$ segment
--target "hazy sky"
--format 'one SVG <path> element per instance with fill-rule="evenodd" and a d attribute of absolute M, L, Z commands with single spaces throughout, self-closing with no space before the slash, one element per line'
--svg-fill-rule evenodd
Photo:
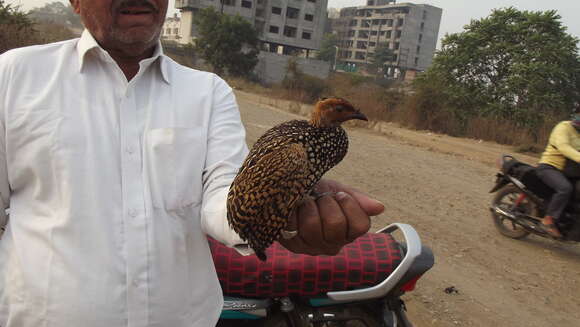
<path fill-rule="evenodd" d="M 464 25 L 468 24 L 472 19 L 479 19 L 489 15 L 494 8 L 503 8 L 512 6 L 520 10 L 541 11 L 552 10 L 556 10 L 561 17 L 563 25 L 568 28 L 567 32 L 580 39 L 580 0 L 468 0 L 427 0 L 425 1 L 397 1 L 399 2 L 422 3 L 430 4 L 442 8 L 443 12 L 439 37 L 443 37 L 447 33 L 452 33 L 461 32 Z M 335 8 L 340 8 L 348 6 L 361 6 L 366 4 L 366 0 L 328 0 L 328 7 Z M 25 11 L 35 7 L 41 6 L 45 3 L 54 1 L 56 0 L 5 0 L 12 4 L 20 4 Z M 170 8 L 173 8 L 174 0 L 169 0 Z M 174 10 L 169 13 L 175 12 Z"/>

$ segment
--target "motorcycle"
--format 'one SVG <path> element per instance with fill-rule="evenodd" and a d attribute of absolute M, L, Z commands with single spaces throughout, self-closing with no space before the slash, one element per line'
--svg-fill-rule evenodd
<path fill-rule="evenodd" d="M 521 239 L 531 234 L 553 239 L 541 226 L 541 221 L 553 193 L 552 189 L 543 183 L 536 173 L 536 168 L 520 161 L 509 155 L 503 155 L 498 163 L 500 171 L 496 175 L 495 185 L 489 193 L 496 193 L 490 206 L 491 214 L 494 224 L 501 234 L 514 239 Z M 563 237 L 559 240 L 580 242 L 580 185 L 579 180 L 570 179 L 575 188 L 573 195 L 561 217 L 555 222 Z"/>
<path fill-rule="evenodd" d="M 408 319 L 402 295 L 414 289 L 417 282 L 434 264 L 434 256 L 429 247 L 423 245 L 415 229 L 409 225 L 397 223 L 390 225 L 376 233 L 367 233 L 344 247 L 337 256 L 306 256 L 292 253 L 276 243 L 267 250 L 268 261 L 262 263 L 254 256 L 243 256 L 234 250 L 210 239 L 210 246 L 224 296 L 224 305 L 218 326 L 311 327 L 365 326 L 370 327 L 411 327 L 412 323 Z M 405 241 L 397 241 L 392 233 L 398 230 L 402 232 Z"/>

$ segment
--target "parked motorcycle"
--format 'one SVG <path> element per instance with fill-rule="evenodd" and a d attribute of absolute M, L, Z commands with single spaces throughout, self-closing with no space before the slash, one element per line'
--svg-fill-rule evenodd
<path fill-rule="evenodd" d="M 360 326 L 375 327 L 412 327 L 411 323 L 407 317 L 405 305 L 401 297 L 406 292 L 413 290 L 420 277 L 434 265 L 434 257 L 432 251 L 422 244 L 414 228 L 406 224 L 393 224 L 376 233 L 368 233 L 347 246 L 336 256 L 311 256 L 294 254 L 276 243 L 267 250 L 268 261 L 262 263 L 254 256 L 241 256 L 236 251 L 210 239 L 210 245 L 225 299 L 219 326 L 308 327 Z M 392 233 L 399 229 L 404 237 L 404 242 L 397 241 Z"/>
<path fill-rule="evenodd" d="M 536 168 L 520 161 L 509 155 L 503 155 L 498 163 L 500 171 L 496 174 L 496 182 L 490 193 L 497 192 L 492 201 L 490 208 L 493 221 L 500 233 L 510 238 L 519 239 L 526 237 L 531 233 L 542 237 L 553 238 L 541 227 L 541 221 L 553 193 L 552 189 L 543 183 L 536 173 Z M 561 217 L 557 220 L 556 224 L 563 236 L 562 240 L 579 242 L 580 238 L 580 186 L 577 186 L 579 180 L 571 180 L 575 188 L 573 195 Z"/>

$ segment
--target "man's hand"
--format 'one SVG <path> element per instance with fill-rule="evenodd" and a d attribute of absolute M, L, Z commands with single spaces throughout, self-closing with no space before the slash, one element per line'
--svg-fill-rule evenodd
<path fill-rule="evenodd" d="M 308 198 L 302 203 L 291 218 L 286 230 L 298 230 L 298 235 L 290 239 L 279 238 L 279 243 L 292 252 L 313 255 L 335 255 L 346 245 L 370 230 L 370 216 L 378 215 L 384 211 L 384 205 L 362 193 L 354 189 L 331 180 L 321 180 L 314 189 L 318 194 L 329 193 L 315 200 Z"/>

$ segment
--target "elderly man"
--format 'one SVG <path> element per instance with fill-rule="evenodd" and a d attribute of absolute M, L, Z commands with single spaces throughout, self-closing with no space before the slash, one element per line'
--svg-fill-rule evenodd
<path fill-rule="evenodd" d="M 225 203 L 228 187 L 247 152 L 244 132 L 232 90 L 218 76 L 182 67 L 164 55 L 158 39 L 167 10 L 167 0 L 70 0 L 86 27 L 80 39 L 13 50 L 0 56 L 0 199 L 4 209 L 10 207 L 10 217 L 0 243 L 0 327 L 70 326 L 101 327 L 131 326 L 204 327 L 215 325 L 221 309 L 222 297 L 208 246 L 206 234 L 232 247 L 242 243 L 227 225 Z M 332 181 L 324 181 L 319 187 L 343 192 L 304 203 L 293 223 L 299 235 L 282 243 L 292 251 L 311 254 L 331 254 L 369 229 L 369 217 L 384 210 L 381 204 L 357 192 Z"/>

